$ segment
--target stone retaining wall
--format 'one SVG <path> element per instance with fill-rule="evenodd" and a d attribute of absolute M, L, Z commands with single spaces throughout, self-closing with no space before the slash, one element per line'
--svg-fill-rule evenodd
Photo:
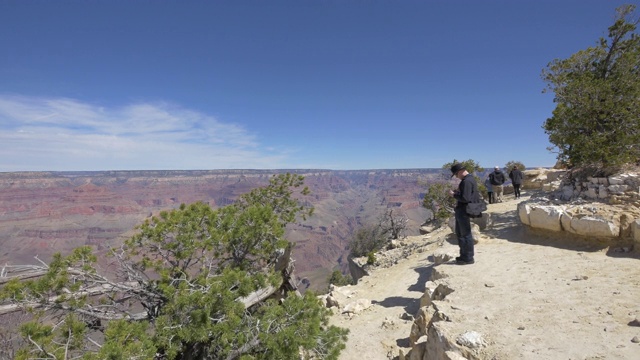
<path fill-rule="evenodd" d="M 570 181 L 564 178 L 567 171 L 539 169 L 525 171 L 525 188 L 542 190 L 547 192 L 526 201 L 518 204 L 518 216 L 522 223 L 533 228 L 558 232 L 562 231 L 583 237 L 614 240 L 625 240 L 629 239 L 640 245 L 640 174 L 623 174 L 607 177 L 594 177 L 588 178 L 584 181 Z"/>

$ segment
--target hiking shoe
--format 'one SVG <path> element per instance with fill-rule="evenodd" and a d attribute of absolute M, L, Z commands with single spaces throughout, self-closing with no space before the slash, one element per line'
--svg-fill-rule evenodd
<path fill-rule="evenodd" d="M 476 262 L 472 259 L 468 261 L 467 261 L 460 259 L 461 260 L 456 259 L 456 264 L 459 265 L 466 265 L 473 264 Z"/>

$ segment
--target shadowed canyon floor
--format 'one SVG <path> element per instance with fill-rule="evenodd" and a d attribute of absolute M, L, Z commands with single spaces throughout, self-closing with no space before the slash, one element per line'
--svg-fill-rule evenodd
<path fill-rule="evenodd" d="M 339 359 L 397 359 L 400 349 L 406 354 L 410 350 L 409 337 L 413 321 L 405 314 L 416 315 L 426 284 L 435 268 L 454 291 L 438 304 L 451 319 L 443 325 L 454 338 L 467 331 L 477 331 L 487 343 L 474 354 L 479 359 L 640 359 L 640 329 L 636 319 L 640 318 L 640 257 L 637 250 L 629 253 L 617 252 L 614 246 L 579 239 L 559 238 L 549 234 L 535 233 L 523 228 L 516 215 L 517 200 L 508 197 L 504 203 L 488 205 L 494 224 L 482 233 L 482 237 L 476 247 L 476 264 L 460 266 L 452 262 L 436 265 L 431 261 L 433 253 L 446 253 L 457 257 L 458 249 L 454 235 L 447 228 L 429 235 L 409 237 L 406 242 L 432 243 L 423 251 L 412 254 L 391 267 L 375 269 L 356 285 L 337 289 L 344 297 L 343 303 L 366 298 L 373 304 L 358 314 L 344 314 L 336 310 L 331 323 L 351 329 L 347 347 Z"/>

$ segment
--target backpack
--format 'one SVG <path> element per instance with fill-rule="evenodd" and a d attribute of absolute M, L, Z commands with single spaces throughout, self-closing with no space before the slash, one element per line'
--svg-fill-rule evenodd
<path fill-rule="evenodd" d="M 500 172 L 498 173 L 493 172 L 489 175 L 492 185 L 502 185 L 505 181 L 504 174 Z M 496 176 L 496 175 L 498 175 L 497 179 Z"/>
<path fill-rule="evenodd" d="M 493 173 L 492 172 L 489 176 L 490 181 L 492 185 L 500 185 L 495 179 L 495 174 Z"/>

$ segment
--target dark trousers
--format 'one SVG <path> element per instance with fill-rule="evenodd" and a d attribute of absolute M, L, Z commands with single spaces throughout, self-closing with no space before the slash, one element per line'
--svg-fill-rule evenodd
<path fill-rule="evenodd" d="M 493 192 L 488 192 L 488 196 L 489 204 L 492 204 L 493 202 Z"/>
<path fill-rule="evenodd" d="M 513 184 L 514 192 L 516 198 L 520 198 L 520 186 L 522 185 L 518 184 Z"/>
<path fill-rule="evenodd" d="M 458 239 L 458 243 L 460 248 L 460 256 L 463 261 L 470 261 L 474 259 L 474 241 L 473 236 L 471 230 L 471 222 L 469 217 L 466 212 L 464 207 L 456 207 L 455 210 L 455 232 Z"/>

